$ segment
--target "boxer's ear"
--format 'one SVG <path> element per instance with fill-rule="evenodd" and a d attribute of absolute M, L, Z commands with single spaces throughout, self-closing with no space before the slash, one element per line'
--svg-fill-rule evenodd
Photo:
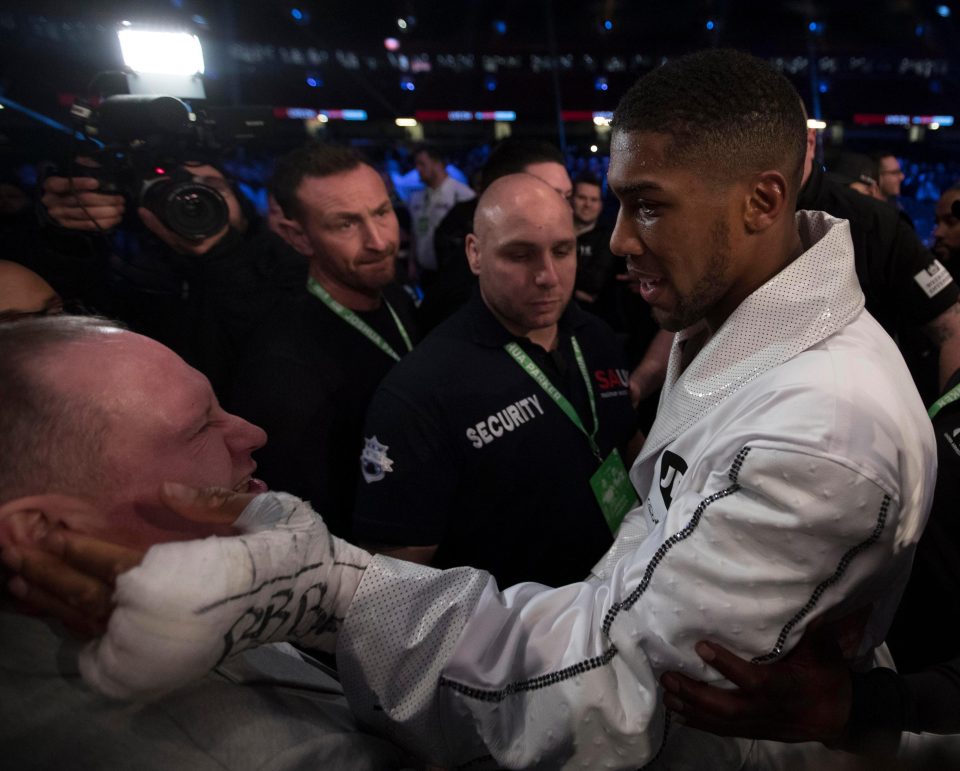
<path fill-rule="evenodd" d="M 89 503 L 71 496 L 50 493 L 17 498 L 0 505 L 0 545 L 32 545 L 39 542 L 55 529 L 83 529 L 83 524 L 96 518 L 97 513 Z"/>

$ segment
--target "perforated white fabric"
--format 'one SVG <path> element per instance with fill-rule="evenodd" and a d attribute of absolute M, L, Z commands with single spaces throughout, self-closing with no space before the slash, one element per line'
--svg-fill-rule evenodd
<path fill-rule="evenodd" d="M 675 335 L 657 418 L 633 468 L 654 456 L 681 433 L 703 417 L 720 402 L 762 373 L 789 359 L 838 331 L 864 309 L 864 299 L 851 259 L 852 245 L 848 223 L 822 212 L 804 211 L 796 215 L 802 242 L 806 250 L 795 261 L 748 297 L 731 315 L 679 377 L 681 343 L 704 330 L 704 321 Z M 642 491 L 649 481 L 632 478 L 637 489 Z"/>
<path fill-rule="evenodd" d="M 338 639 L 338 670 L 352 707 L 359 716 L 371 711 L 389 713 L 395 721 L 388 728 L 391 737 L 427 757 L 446 757 L 450 749 L 443 744 L 443 733 L 422 706 L 432 701 L 444 666 L 451 656 L 462 629 L 490 578 L 488 573 L 466 567 L 442 571 L 378 555 L 367 568 Z M 397 660 L 398 645 L 404 649 L 403 657 Z M 352 652 L 350 657 L 339 655 L 344 650 Z M 388 623 L 369 624 L 370 619 Z"/>

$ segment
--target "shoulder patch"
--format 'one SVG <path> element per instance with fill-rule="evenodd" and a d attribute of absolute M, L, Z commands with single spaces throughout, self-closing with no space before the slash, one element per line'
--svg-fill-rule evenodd
<path fill-rule="evenodd" d="M 379 442 L 376 436 L 365 438 L 365 444 L 360 457 L 361 472 L 366 482 L 370 483 L 382 480 L 388 472 L 393 472 L 393 462 L 387 455 L 388 446 Z"/>
<path fill-rule="evenodd" d="M 952 283 L 952 276 L 943 266 L 939 261 L 935 259 L 923 270 L 919 272 L 914 276 L 914 280 L 917 284 L 925 293 L 928 297 L 932 298 L 943 289 Z"/>

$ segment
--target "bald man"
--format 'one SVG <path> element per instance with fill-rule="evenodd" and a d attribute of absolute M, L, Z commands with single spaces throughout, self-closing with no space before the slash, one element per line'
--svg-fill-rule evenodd
<path fill-rule="evenodd" d="M 52 315 L 62 312 L 63 308 L 62 300 L 53 288 L 40 276 L 18 263 L 0 259 L 0 322 L 15 320 L 26 316 L 41 315 Z"/>
<path fill-rule="evenodd" d="M 556 586 L 583 578 L 612 542 L 612 531 L 636 496 L 623 470 L 634 425 L 623 361 L 612 331 L 601 322 L 570 304 L 576 272 L 576 239 L 571 208 L 552 186 L 530 174 L 513 174 L 495 181 L 482 195 L 466 245 L 467 258 L 480 287 L 469 303 L 426 338 L 381 384 L 368 410 L 354 523 L 354 538 L 380 552 L 438 567 L 469 565 L 491 571 L 504 586 L 527 579 Z"/>

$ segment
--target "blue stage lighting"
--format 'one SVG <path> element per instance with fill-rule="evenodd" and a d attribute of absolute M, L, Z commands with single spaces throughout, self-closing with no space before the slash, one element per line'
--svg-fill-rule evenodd
<path fill-rule="evenodd" d="M 501 20 L 494 21 L 493 27 L 498 34 L 502 35 L 506 34 L 507 30 L 507 25 L 505 21 Z"/>
<path fill-rule="evenodd" d="M 491 91 L 495 91 L 497 87 L 497 81 L 495 77 L 491 76 L 486 76 L 484 83 L 486 90 Z"/>
<path fill-rule="evenodd" d="M 945 5 L 939 5 L 935 8 L 938 15 L 944 18 L 948 18 L 951 14 L 951 10 L 949 6 Z"/>
<path fill-rule="evenodd" d="M 715 22 L 712 20 L 708 20 L 706 23 L 706 30 L 711 31 L 715 29 Z"/>
<path fill-rule="evenodd" d="M 297 8 L 295 8 L 290 11 L 292 18 L 298 21 L 302 20 L 303 14 L 301 10 Z"/>
<path fill-rule="evenodd" d="M 608 20 L 605 20 L 603 25 L 606 30 L 609 31 L 613 29 L 613 24 L 611 20 L 607 19 Z"/>
<path fill-rule="evenodd" d="M 599 91 L 607 91 L 609 87 L 608 82 L 606 77 L 597 77 L 595 81 L 595 89 Z"/>

